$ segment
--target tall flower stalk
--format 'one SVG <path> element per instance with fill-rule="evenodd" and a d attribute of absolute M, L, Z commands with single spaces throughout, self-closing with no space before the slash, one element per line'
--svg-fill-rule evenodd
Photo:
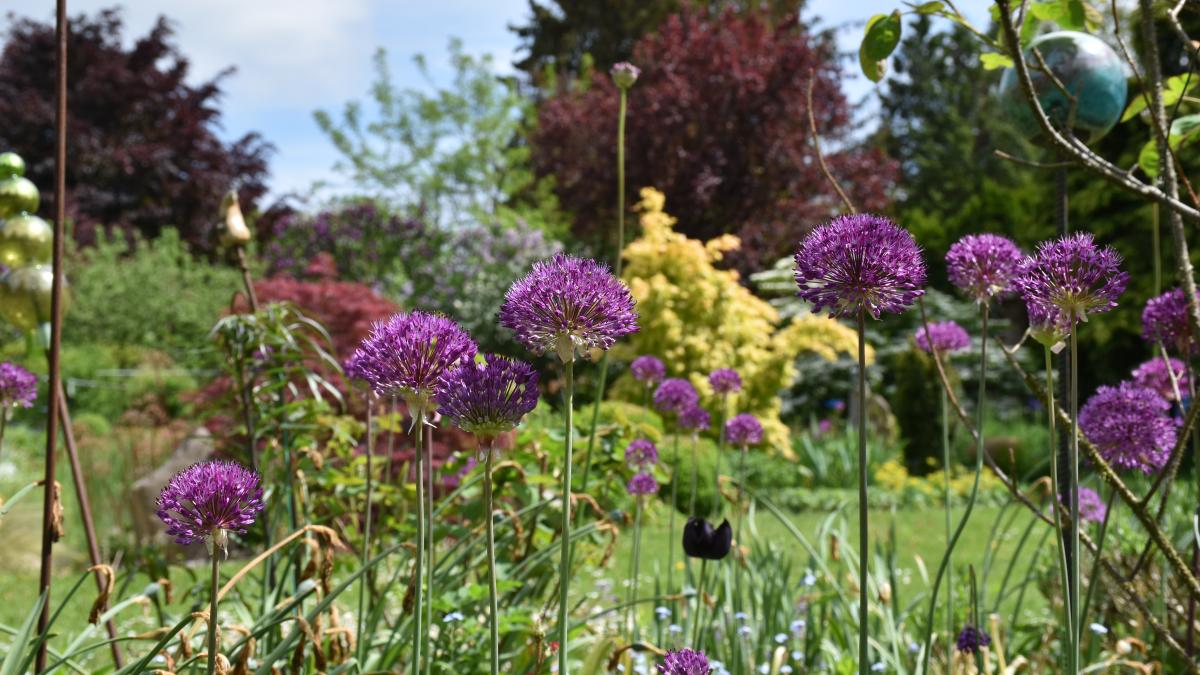
<path fill-rule="evenodd" d="M 639 465 L 641 471 L 633 476 L 627 483 L 627 492 L 635 498 L 634 538 L 629 575 L 629 584 L 630 588 L 628 600 L 627 626 L 631 643 L 638 639 L 635 605 L 637 601 L 640 571 L 640 554 L 642 534 L 642 520 L 647 498 L 657 493 L 659 485 L 650 471 L 652 465 Z"/>
<path fill-rule="evenodd" d="M 1105 312 L 1117 306 L 1116 300 L 1128 284 L 1129 276 L 1120 269 L 1120 256 L 1111 248 L 1097 246 L 1090 234 L 1078 233 L 1043 243 L 1034 256 L 1023 261 L 1021 273 L 1013 283 L 1025 301 L 1031 322 L 1031 335 L 1045 346 L 1061 349 L 1063 340 L 1070 339 L 1070 375 L 1068 394 L 1068 408 L 1072 425 L 1067 449 L 1069 510 L 1067 545 L 1068 561 L 1066 592 L 1070 634 L 1067 662 L 1068 672 L 1077 674 L 1080 669 L 1081 622 L 1078 475 L 1078 394 L 1077 373 L 1078 357 L 1077 324 L 1087 320 L 1088 314 Z"/>
<path fill-rule="evenodd" d="M 871 664 L 868 635 L 868 560 L 869 555 L 866 414 L 867 407 L 865 329 L 867 314 L 877 319 L 884 313 L 901 313 L 922 293 L 927 274 L 920 250 L 910 234 L 887 218 L 868 214 L 854 214 L 840 217 L 813 230 L 804 240 L 795 256 L 795 275 L 800 297 L 812 303 L 815 312 L 827 311 L 834 317 L 855 317 L 858 340 L 858 403 L 857 415 L 859 482 L 859 560 L 858 664 L 860 675 L 868 675 Z"/>
<path fill-rule="evenodd" d="M 709 376 L 709 382 L 718 398 L 718 416 L 716 422 L 718 431 L 717 450 L 714 465 L 714 487 L 717 498 L 718 516 L 723 508 L 723 502 L 720 484 L 721 461 L 723 454 L 725 439 L 723 431 L 728 412 L 730 397 L 741 391 L 742 383 L 740 376 L 735 369 L 728 368 L 714 370 Z"/>
<path fill-rule="evenodd" d="M 236 462 L 210 461 L 192 465 L 172 478 L 156 500 L 157 515 L 167 526 L 167 534 L 183 545 L 204 542 L 211 557 L 210 603 L 207 638 L 207 675 L 214 675 L 220 650 L 218 636 L 219 569 L 221 559 L 227 556 L 230 533 L 244 534 L 264 507 L 260 475 Z"/>
<path fill-rule="evenodd" d="M 682 430 L 680 419 L 684 413 L 698 406 L 699 396 L 689 381 L 681 378 L 668 378 L 660 384 L 654 395 L 654 405 L 661 413 L 674 415 L 675 433 L 672 437 L 671 482 L 669 521 L 669 538 L 674 541 L 676 530 L 677 492 L 679 478 L 679 435 Z M 667 589 L 669 593 L 674 592 L 674 547 L 668 547 Z"/>
<path fill-rule="evenodd" d="M 454 369 L 444 378 L 435 397 L 440 410 L 450 423 L 478 437 L 484 468 L 484 489 L 490 613 L 489 620 L 491 674 L 496 675 L 500 672 L 499 655 L 499 617 L 496 562 L 495 555 L 493 475 L 497 436 L 515 429 L 523 417 L 536 407 L 539 395 L 537 374 L 528 364 L 497 355 L 486 355 L 483 363 L 465 363 Z"/>
<path fill-rule="evenodd" d="M 370 333 L 350 359 L 355 375 L 367 381 L 377 396 L 403 399 L 413 420 L 416 493 L 417 503 L 417 552 L 414 569 L 416 591 L 414 611 L 412 673 L 421 673 L 421 653 L 425 653 L 426 671 L 432 667 L 432 655 L 429 650 L 431 623 L 429 611 L 422 600 L 431 603 L 433 583 L 432 566 L 426 572 L 427 545 L 431 551 L 434 543 L 425 536 L 431 531 L 431 502 L 426 501 L 422 456 L 426 447 L 428 416 L 435 410 L 433 398 L 443 378 L 456 366 L 471 362 L 477 351 L 475 343 L 459 325 L 444 316 L 415 311 L 395 315 L 387 320 L 373 325 Z"/>
<path fill-rule="evenodd" d="M 731 418 L 724 427 L 723 434 L 731 445 L 740 448 L 737 470 L 738 485 L 736 502 L 737 518 L 736 532 L 734 539 L 739 549 L 743 545 L 742 536 L 745 513 L 741 508 L 747 481 L 745 462 L 749 447 L 761 443 L 763 439 L 763 429 L 757 417 L 747 413 L 742 413 Z M 741 563 L 734 566 L 735 592 L 738 599 L 738 610 L 745 609 L 740 605 L 743 601 Z"/>
<path fill-rule="evenodd" d="M 560 543 L 558 635 L 559 639 L 559 675 L 567 675 L 569 671 L 569 608 L 571 500 L 574 435 L 574 366 L 577 358 L 587 357 L 596 349 L 607 351 L 620 337 L 637 331 L 635 302 L 628 288 L 603 265 L 595 261 L 560 254 L 551 259 L 536 263 L 530 273 L 515 283 L 509 290 L 500 311 L 500 323 L 514 332 L 516 339 L 535 354 L 554 353 L 563 365 L 563 385 L 565 413 L 565 444 L 562 491 L 562 527 Z"/>

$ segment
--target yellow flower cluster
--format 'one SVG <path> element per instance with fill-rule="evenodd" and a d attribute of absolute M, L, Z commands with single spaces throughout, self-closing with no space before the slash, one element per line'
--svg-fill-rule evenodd
<path fill-rule="evenodd" d="M 920 493 L 937 501 L 943 500 L 946 479 L 943 471 L 939 470 L 920 477 L 910 475 L 902 462 L 897 459 L 889 459 L 876 468 L 874 475 L 875 482 L 895 494 L 911 491 Z M 956 497 L 965 498 L 969 495 L 974 481 L 974 472 L 963 467 L 958 467 L 950 477 L 950 490 Z M 979 492 L 984 493 L 1003 489 L 1002 482 L 989 470 L 985 469 L 980 476 Z"/>
<path fill-rule="evenodd" d="M 840 353 L 855 355 L 858 341 L 853 330 L 827 317 L 807 315 L 783 324 L 777 310 L 740 284 L 738 272 L 715 267 L 728 253 L 739 249 L 740 239 L 726 234 L 704 243 L 674 231 L 675 219 L 666 213 L 663 193 L 645 187 L 638 206 L 642 235 L 625 247 L 623 276 L 638 303 L 640 331 L 624 344 L 620 355 L 629 358 L 642 354 L 656 355 L 666 363 L 670 376 L 689 377 L 703 397 L 712 402 L 707 374 L 718 368 L 731 367 L 740 373 L 744 387 L 733 403 L 737 412 L 749 412 L 759 417 L 766 432 L 767 448 L 789 455 L 788 430 L 779 417 L 781 408 L 778 392 L 791 384 L 795 375 L 794 360 L 805 351 L 835 361 Z M 636 401 L 630 381 L 618 383 L 615 394 Z"/>

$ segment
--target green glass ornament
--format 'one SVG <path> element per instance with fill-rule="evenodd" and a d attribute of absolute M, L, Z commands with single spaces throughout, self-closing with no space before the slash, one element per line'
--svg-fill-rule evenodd
<path fill-rule="evenodd" d="M 4 179 L 12 177 L 19 177 L 24 176 L 26 167 L 24 161 L 19 155 L 14 152 L 8 152 L 0 153 L 0 179 Z"/>
<path fill-rule="evenodd" d="M 1029 66 L 1031 80 L 1041 106 L 1057 128 L 1065 128 L 1071 116 L 1071 102 L 1048 75 L 1041 71 L 1032 50 L 1036 48 L 1053 74 L 1076 101 L 1071 128 L 1076 137 L 1089 144 L 1097 141 L 1110 131 L 1119 120 L 1126 106 L 1127 88 L 1126 74 L 1121 59 L 1109 45 L 1093 35 L 1071 31 L 1046 33 L 1032 40 L 1025 52 L 1025 61 Z M 1002 108 L 1014 121 L 1019 129 L 1032 139 L 1042 133 L 1018 83 L 1015 69 L 1009 67 L 1002 76 L 999 93 Z"/>
<path fill-rule="evenodd" d="M 0 263 L 10 268 L 24 267 L 29 265 L 50 262 L 53 251 L 53 230 L 45 220 L 33 214 L 23 213 L 0 222 Z"/>
<path fill-rule="evenodd" d="M 38 189 L 33 183 L 24 177 L 14 176 L 0 181 L 0 218 L 6 219 L 22 213 L 33 213 L 37 211 L 40 201 Z"/>
<path fill-rule="evenodd" d="M 12 269 L 0 277 L 0 317 L 22 330 L 30 331 L 50 321 L 51 315 L 53 271 L 50 265 L 34 265 Z M 70 305 L 70 298 L 68 289 L 64 283 L 63 294 L 63 310 L 64 316 Z"/>

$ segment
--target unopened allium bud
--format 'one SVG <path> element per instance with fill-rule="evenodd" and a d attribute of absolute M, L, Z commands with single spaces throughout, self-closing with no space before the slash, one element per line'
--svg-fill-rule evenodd
<path fill-rule="evenodd" d="M 620 62 L 611 67 L 610 74 L 614 83 L 619 89 L 627 90 L 635 84 L 641 72 L 639 68 L 628 62 Z"/>

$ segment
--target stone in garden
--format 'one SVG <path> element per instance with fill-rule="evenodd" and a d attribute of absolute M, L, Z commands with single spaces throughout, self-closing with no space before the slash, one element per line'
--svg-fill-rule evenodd
<path fill-rule="evenodd" d="M 162 543 L 167 543 L 169 539 L 165 534 L 161 522 L 156 515 L 156 500 L 162 490 L 174 475 L 194 464 L 210 459 L 214 453 L 214 443 L 210 432 L 203 426 L 196 428 L 171 454 L 168 458 L 151 473 L 135 482 L 132 489 L 131 509 L 135 535 L 140 544 L 155 539 Z M 203 546 L 197 546 L 198 553 L 203 553 Z"/>

